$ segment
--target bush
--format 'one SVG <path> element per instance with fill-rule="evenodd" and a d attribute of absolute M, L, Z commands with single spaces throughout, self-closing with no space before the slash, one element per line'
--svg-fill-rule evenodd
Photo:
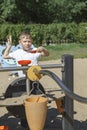
<path fill-rule="evenodd" d="M 52 23 L 54 24 L 28 24 L 30 25 L 20 24 L 15 25 L 13 24 L 1 24 L 0 27 L 0 38 L 3 43 L 5 43 L 8 36 L 11 34 L 13 38 L 13 44 L 16 45 L 18 44 L 18 39 L 19 35 L 21 32 L 26 30 L 30 32 L 32 36 L 33 40 L 33 43 L 37 46 L 44 45 L 44 44 L 48 45 L 51 44 L 72 43 L 76 42 L 81 43 L 87 43 L 87 31 L 86 26 L 87 28 L 87 23 L 82 23 L 78 24 L 74 23 L 70 23 L 66 24 L 67 23 L 60 23 L 56 24 Z"/>
<path fill-rule="evenodd" d="M 78 26 L 78 41 L 79 43 L 83 43 L 83 44 L 87 43 L 87 23 L 80 23 Z"/>

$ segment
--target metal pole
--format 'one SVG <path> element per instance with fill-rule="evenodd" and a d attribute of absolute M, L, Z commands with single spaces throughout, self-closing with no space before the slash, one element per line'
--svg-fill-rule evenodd
<path fill-rule="evenodd" d="M 30 81 L 26 76 L 26 90 L 28 96 L 30 92 Z"/>
<path fill-rule="evenodd" d="M 30 67 L 32 66 L 17 66 L 15 67 L 0 67 L 0 72 L 13 71 L 22 70 L 26 70 Z M 48 69 L 51 68 L 49 69 L 54 68 L 61 68 L 65 65 L 61 64 L 47 64 L 43 65 L 38 65 L 43 69 Z"/>
<path fill-rule="evenodd" d="M 73 56 L 71 55 L 65 54 L 67 55 L 63 55 L 62 58 L 62 62 L 64 65 L 64 67 L 62 69 L 62 80 L 63 82 L 68 88 L 69 89 L 73 92 Z M 74 126 L 73 113 L 73 100 L 71 99 L 66 95 L 65 94 L 64 107 L 65 111 L 63 115 L 63 130 L 74 130 Z"/>

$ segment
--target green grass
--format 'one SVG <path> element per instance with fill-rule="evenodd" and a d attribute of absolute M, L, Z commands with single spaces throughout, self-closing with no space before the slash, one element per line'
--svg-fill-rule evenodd
<path fill-rule="evenodd" d="M 87 44 L 78 44 L 72 43 L 74 44 L 66 44 L 51 46 L 50 46 L 45 47 L 49 50 L 50 54 L 48 57 L 45 57 L 39 60 L 55 60 L 60 59 L 62 55 L 66 54 L 70 54 L 74 56 L 74 58 L 87 58 Z"/>

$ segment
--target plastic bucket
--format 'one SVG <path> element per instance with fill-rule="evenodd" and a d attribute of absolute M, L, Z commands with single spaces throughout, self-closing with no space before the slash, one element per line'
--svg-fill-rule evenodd
<path fill-rule="evenodd" d="M 39 97 L 35 96 L 33 97 L 27 98 L 24 102 L 26 116 L 29 128 L 31 129 L 29 130 L 43 130 L 46 118 L 47 110 L 47 99 L 44 97 Z"/>

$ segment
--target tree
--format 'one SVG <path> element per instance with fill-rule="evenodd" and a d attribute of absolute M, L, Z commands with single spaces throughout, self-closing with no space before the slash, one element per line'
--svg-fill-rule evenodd
<path fill-rule="evenodd" d="M 73 0 L 73 7 L 71 12 L 72 14 L 72 20 L 76 21 L 77 22 L 81 22 L 87 20 L 87 1 L 85 0 L 78 0 L 80 1 L 76 0 Z"/>
<path fill-rule="evenodd" d="M 1 12 L 1 18 L 2 16 L 5 22 L 9 22 L 16 23 L 18 19 L 18 15 L 16 14 L 18 14 L 18 10 L 15 3 L 15 0 L 2 0 L 1 5 L 0 3 L 1 10 L 0 8 Z"/>
<path fill-rule="evenodd" d="M 17 24 L 18 23 L 26 23 L 24 24 L 33 23 L 43 23 L 47 24 L 51 23 L 68 22 L 72 22 L 72 21 L 76 22 L 87 21 L 87 14 L 86 16 L 87 10 L 87 1 L 85 0 L 52 0 L 27 0 L 23 1 L 19 0 L 0 0 L 0 23 L 4 22 Z"/>

